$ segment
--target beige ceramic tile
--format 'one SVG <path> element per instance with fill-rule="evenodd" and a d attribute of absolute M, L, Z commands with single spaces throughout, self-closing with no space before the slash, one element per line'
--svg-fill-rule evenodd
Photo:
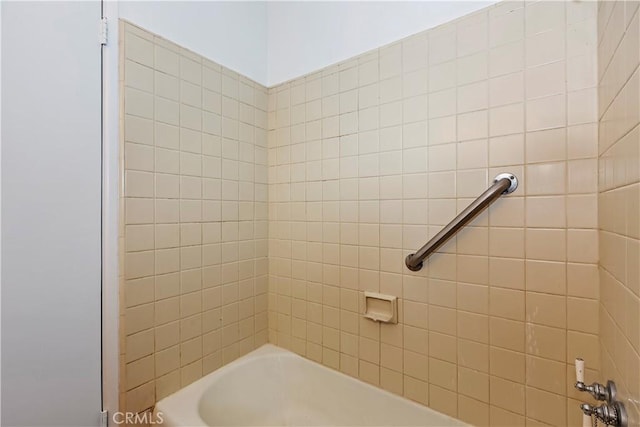
<path fill-rule="evenodd" d="M 270 90 L 163 40 L 134 33 L 126 36 L 124 144 L 124 270 L 126 279 L 153 278 L 154 283 L 129 283 L 124 325 L 128 363 L 153 356 L 156 371 L 122 397 L 139 410 L 266 341 L 476 425 L 564 424 L 575 418 L 566 402 L 568 365 L 578 352 L 598 367 L 627 372 L 633 369 L 619 361 L 607 364 L 593 348 L 600 331 L 618 327 L 617 337 L 636 334 L 632 321 L 637 300 L 639 275 L 619 261 L 633 255 L 640 232 L 633 222 L 635 193 L 626 199 L 615 189 L 638 182 L 637 165 L 622 160 L 637 155 L 629 141 L 615 145 L 638 123 L 622 112 L 634 113 L 632 70 L 610 51 L 596 56 L 596 49 L 616 49 L 618 43 L 606 38 L 596 45 L 596 8 L 591 4 L 503 3 Z M 516 193 L 501 200 L 432 256 L 419 273 L 408 272 L 402 261 L 451 220 L 501 172 L 515 173 L 521 183 Z M 363 289 L 400 296 L 398 326 L 379 325 L 361 317 Z M 626 314 L 585 318 L 585 313 L 598 313 L 601 292 L 605 312 L 622 301 Z M 616 292 L 599 289 L 598 261 Z M 606 233 L 598 233 L 598 209 Z M 631 38 L 618 49 L 632 50 Z M 151 72 L 155 85 L 143 77 Z"/>
<path fill-rule="evenodd" d="M 219 66 L 210 62 L 203 69 L 202 58 L 126 23 L 124 43 L 127 60 L 124 64 L 123 84 L 126 115 L 123 136 L 124 158 L 123 185 L 125 232 L 124 272 L 127 309 L 122 329 L 126 339 L 124 350 L 129 364 L 123 375 L 127 388 L 126 405 L 137 411 L 150 407 L 154 402 L 220 366 L 223 360 L 230 361 L 263 341 L 256 332 L 266 330 L 266 304 L 252 306 L 255 295 L 266 299 L 266 282 L 266 268 L 257 268 L 261 260 L 266 267 L 266 252 L 256 247 L 266 247 L 266 235 L 246 231 L 253 228 L 266 227 L 266 216 L 262 216 L 262 225 L 258 225 L 257 216 L 245 214 L 238 202 L 266 205 L 267 169 L 253 166 L 264 163 L 266 139 L 258 137 L 267 127 L 244 128 L 233 121 L 221 122 L 220 115 L 253 124 L 246 113 L 266 114 L 266 107 L 249 93 L 252 87 L 219 73 Z M 220 295 L 215 286 L 225 279 L 225 289 L 235 289 L 236 298 L 224 299 L 226 305 L 220 309 Z M 199 133 L 200 129 L 220 135 L 220 127 L 226 123 L 226 145 Z M 214 222 L 226 218 L 247 221 L 220 229 Z M 256 287 L 242 287 L 242 301 L 238 301 L 238 283 L 256 280 Z M 237 327 L 240 332 L 234 335 L 224 325 Z M 226 201 L 203 204 L 202 198 Z M 221 167 L 227 180 L 220 187 Z M 204 294 L 199 291 L 203 285 L 211 288 Z M 253 154 L 259 150 L 264 153 L 259 159 Z M 261 185 L 263 190 L 254 192 L 254 185 Z M 220 91 L 227 95 L 221 105 Z M 244 265 L 236 264 L 241 254 Z M 253 136 L 245 140 L 248 130 Z M 208 180 L 199 178 L 204 172 Z M 228 159 L 221 163 L 221 154 Z M 202 158 L 202 152 L 212 157 Z"/>

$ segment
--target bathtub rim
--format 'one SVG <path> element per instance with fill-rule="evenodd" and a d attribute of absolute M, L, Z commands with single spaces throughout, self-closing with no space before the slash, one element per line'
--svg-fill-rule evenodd
<path fill-rule="evenodd" d="M 332 375 L 340 376 L 349 381 L 354 382 L 363 387 L 372 389 L 388 398 L 409 404 L 419 409 L 449 420 L 460 426 L 471 426 L 465 422 L 407 398 L 378 387 L 312 360 L 293 352 L 270 343 L 266 343 L 231 362 L 206 375 L 190 384 L 165 397 L 156 403 L 153 411 L 154 415 L 162 413 L 165 424 L 172 426 L 209 426 L 200 415 L 199 407 L 202 396 L 218 377 L 258 358 L 266 357 L 283 357 L 295 359 L 299 359 L 305 363 L 312 364 Z M 173 417 L 174 412 L 180 414 L 178 417 Z"/>
<path fill-rule="evenodd" d="M 207 374 L 190 384 L 163 398 L 154 405 L 154 414 L 162 413 L 165 423 L 169 422 L 170 425 L 207 426 L 206 422 L 201 417 L 199 411 L 199 406 L 201 397 L 208 388 L 215 380 L 214 376 L 216 377 L 245 364 L 257 358 L 264 356 L 274 355 L 295 354 L 285 349 L 281 348 L 269 343 L 266 343 L 246 354 L 219 368 Z M 176 406 L 181 406 L 178 410 L 182 415 L 176 421 L 170 414 L 177 410 Z M 166 406 L 170 411 L 165 410 Z"/>

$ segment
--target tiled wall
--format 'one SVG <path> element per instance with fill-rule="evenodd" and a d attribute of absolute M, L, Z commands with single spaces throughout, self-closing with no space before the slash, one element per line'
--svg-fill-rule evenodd
<path fill-rule="evenodd" d="M 269 340 L 336 369 L 476 425 L 581 424 L 572 362 L 577 355 L 588 359 L 588 378 L 599 369 L 598 332 L 597 129 L 596 6 L 595 2 L 506 2 L 269 90 Z M 404 257 L 422 245 L 489 185 L 494 176 L 505 171 L 517 174 L 521 184 L 516 192 L 498 201 L 430 259 L 423 270 L 413 274 L 404 265 Z M 400 324 L 382 326 L 361 317 L 364 289 L 400 296 Z"/>
<path fill-rule="evenodd" d="M 602 380 L 614 379 L 629 411 L 631 425 L 640 425 L 640 218 L 640 82 L 639 71 L 640 45 L 639 2 L 616 1 L 599 3 L 598 18 L 598 39 L 599 117 L 600 121 L 599 144 L 599 192 L 600 264 L 600 340 L 602 347 Z"/>
<path fill-rule="evenodd" d="M 121 39 L 122 140 L 121 151 L 122 188 L 121 269 L 121 411 L 140 411 L 150 407 L 158 400 L 267 341 L 267 251 L 268 247 L 267 168 L 267 89 L 236 73 L 123 21 Z"/>

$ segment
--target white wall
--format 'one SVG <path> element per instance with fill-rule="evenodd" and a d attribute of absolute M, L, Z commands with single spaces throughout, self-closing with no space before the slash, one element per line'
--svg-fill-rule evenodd
<path fill-rule="evenodd" d="M 357 2 L 353 1 L 287 2 L 270 2 L 268 8 L 268 85 L 273 86 L 400 39 L 407 36 L 436 26 L 496 2 L 495 0 L 482 1 L 415 1 Z"/>
<path fill-rule="evenodd" d="M 2 39 L 2 133 L 2 240 L 2 418 L 0 424 L 18 426 L 98 426 L 101 407 L 100 332 L 101 289 L 100 226 L 101 219 L 100 48 L 96 31 L 100 16 L 100 4 L 96 2 L 20 2 L 0 2 Z"/>
<path fill-rule="evenodd" d="M 244 75 L 262 84 L 267 82 L 267 2 L 213 1 L 120 1 L 119 6 L 119 16 L 150 31 L 155 33 Z"/>

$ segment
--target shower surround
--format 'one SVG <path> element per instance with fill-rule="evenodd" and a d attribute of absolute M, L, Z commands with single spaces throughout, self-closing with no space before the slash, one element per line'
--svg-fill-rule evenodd
<path fill-rule="evenodd" d="M 139 412 L 153 406 L 155 402 L 267 341 L 267 245 L 268 232 L 267 183 L 267 92 L 264 87 L 225 68 L 129 23 L 122 22 L 121 72 L 122 114 L 121 166 L 123 183 L 120 242 L 123 275 L 121 279 L 121 409 Z"/>
<path fill-rule="evenodd" d="M 600 366 L 598 307 L 598 199 L 597 4 L 590 2 L 505 2 L 270 89 L 124 22 L 121 68 L 123 99 L 121 272 L 122 340 L 121 409 L 143 412 L 163 397 L 267 341 L 474 425 L 580 425 L 579 395 L 573 388 L 573 358 L 580 356 L 587 360 L 587 380 L 596 379 Z M 511 171 L 521 180 L 517 191 L 497 201 L 428 260 L 421 272 L 408 271 L 403 257 L 416 250 L 486 188 L 496 174 Z M 399 296 L 399 324 L 377 324 L 361 317 L 364 290 Z"/>
<path fill-rule="evenodd" d="M 269 90 L 269 341 L 333 368 L 475 425 L 580 424 L 579 394 L 573 390 L 573 359 L 580 356 L 586 359 L 590 381 L 600 367 L 598 346 L 597 113 L 596 3 L 589 2 L 504 2 Z M 406 254 L 414 252 L 489 186 L 492 178 L 502 172 L 512 172 L 521 180 L 518 190 L 496 202 L 428 260 L 421 272 L 411 272 L 403 265 Z M 399 324 L 376 324 L 362 317 L 364 290 L 399 296 Z"/>
<path fill-rule="evenodd" d="M 600 2 L 598 12 L 599 150 L 600 307 L 600 333 L 602 362 L 601 379 L 612 378 L 616 380 L 620 395 L 629 413 L 630 425 L 640 425 L 640 195 L 640 79 L 639 75 L 640 51 L 640 28 L 637 2 Z"/>

